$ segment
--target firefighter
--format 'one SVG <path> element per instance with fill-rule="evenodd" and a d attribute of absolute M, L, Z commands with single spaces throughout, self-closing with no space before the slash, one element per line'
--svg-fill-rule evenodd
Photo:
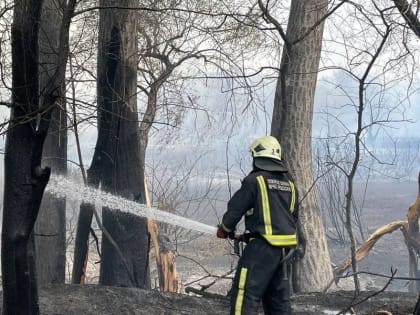
<path fill-rule="evenodd" d="M 253 159 L 253 170 L 243 179 L 241 187 L 228 202 L 227 209 L 217 230 L 217 237 L 224 239 L 234 234 L 236 226 L 243 216 L 245 217 L 245 227 L 250 240 L 239 259 L 231 293 L 231 305 L 230 314 L 240 315 L 247 314 L 257 315 L 259 305 L 261 301 L 266 315 L 280 314 L 284 315 L 291 314 L 290 291 L 290 282 L 288 281 L 285 260 L 290 256 L 289 252 L 295 248 L 298 242 L 297 232 L 298 214 L 298 194 L 293 180 L 284 165 L 281 156 L 281 147 L 276 138 L 271 136 L 267 136 L 256 139 L 251 145 L 250 149 Z"/>

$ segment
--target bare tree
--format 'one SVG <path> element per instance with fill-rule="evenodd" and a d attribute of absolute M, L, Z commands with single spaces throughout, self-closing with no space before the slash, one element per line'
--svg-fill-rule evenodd
<path fill-rule="evenodd" d="M 52 114 L 49 131 L 45 141 L 43 153 L 43 165 L 50 167 L 53 174 L 65 174 L 67 167 L 67 125 L 65 91 L 65 73 L 61 72 L 61 78 L 54 80 L 59 55 L 58 54 L 63 8 L 58 0 L 46 0 L 43 5 L 39 38 L 40 52 L 39 60 L 40 64 L 40 89 L 41 103 L 44 96 L 44 90 L 50 89 L 49 84 L 60 84 L 55 87 L 58 95 L 56 109 Z M 66 257 L 65 253 L 66 227 L 66 204 L 65 199 L 53 197 L 50 193 L 45 193 L 35 226 L 36 264 L 38 283 L 44 284 L 51 283 L 64 283 Z"/>
<path fill-rule="evenodd" d="M 18 122 L 29 118 L 28 116 L 38 111 L 39 104 L 38 97 L 38 25 L 41 11 L 42 1 L 23 1 L 15 4 L 12 31 L 13 44 L 12 48 L 13 58 L 13 74 L 12 99 L 13 107 L 7 137 L 5 161 L 6 172 L 3 213 L 2 244 L 3 312 L 7 314 L 39 314 L 33 245 L 32 230 L 38 213 L 42 195 L 49 178 L 50 170 L 41 168 L 42 145 L 46 135 L 46 129 L 41 133 L 35 133 L 34 119 L 14 127 Z M 33 184 L 27 185 L 27 177 L 31 178 Z M 24 161 L 26 167 L 24 169 L 21 161 Z M 26 60 L 25 66 L 21 60 Z"/>
<path fill-rule="evenodd" d="M 325 232 L 313 185 L 311 141 L 313 102 L 319 63 L 323 30 L 323 20 L 327 13 L 328 1 L 292 1 L 288 21 L 287 32 L 285 33 L 281 24 L 269 11 L 274 5 L 260 0 L 259 5 L 267 21 L 271 23 L 284 41 L 283 54 L 279 71 L 275 97 L 271 133 L 279 139 L 283 149 L 282 154 L 288 167 L 295 178 L 297 186 L 302 197 L 300 209 L 300 217 L 303 233 L 307 239 L 307 248 L 305 258 L 297 263 L 294 278 L 294 287 L 295 291 L 320 290 L 326 286 L 332 277 L 332 271 Z"/>
<path fill-rule="evenodd" d="M 5 164 L 6 173 L 4 197 L 2 240 L 3 311 L 6 314 L 35 314 L 39 313 L 32 232 L 37 217 L 42 196 L 50 175 L 50 168 L 41 168 L 41 160 L 44 141 L 46 137 L 52 111 L 56 107 L 56 102 L 59 97 L 56 90 L 65 68 L 68 52 L 68 31 L 74 3 L 70 2 L 64 13 L 60 41 L 60 46 L 57 70 L 51 82 L 45 89 L 43 94 L 42 103 L 39 102 L 39 52 L 38 33 L 43 1 L 25 1 L 15 1 L 14 12 L 14 19 L 12 27 L 12 56 L 13 62 L 12 107 L 11 116 L 7 133 Z"/>
<path fill-rule="evenodd" d="M 340 171 L 342 179 L 336 184 L 345 182 L 346 187 L 341 190 L 344 198 L 338 208 L 338 215 L 342 217 L 350 240 L 351 262 L 356 291 L 360 290 L 356 252 L 357 243 L 364 240 L 364 227 L 365 223 L 362 213 L 365 194 L 371 176 L 379 172 L 382 166 L 395 166 L 397 156 L 393 149 L 382 145 L 378 138 L 386 136 L 388 143 L 394 143 L 392 132 L 386 132 L 397 124 L 407 122 L 404 113 L 404 104 L 411 94 L 407 91 L 407 97 L 393 99 L 390 94 L 394 87 L 398 89 L 398 84 L 406 78 L 410 79 L 410 74 L 404 71 L 410 67 L 406 57 L 408 47 L 397 49 L 400 38 L 396 37 L 398 26 L 393 9 L 387 6 L 381 7 L 379 2 L 373 1 L 360 6 L 349 7 L 334 18 L 329 26 L 335 29 L 333 43 L 336 53 L 332 68 L 343 73 L 329 80 L 339 97 L 335 98 L 332 105 L 324 107 L 328 123 L 328 132 L 322 136 L 327 143 L 325 153 L 326 159 L 321 161 L 328 165 L 328 172 Z M 361 201 L 357 202 L 355 183 L 365 181 Z M 354 229 L 355 225 L 358 229 L 361 237 L 358 242 Z M 384 149 L 391 154 L 383 154 Z M 344 60 L 341 67 L 340 60 Z"/>
<path fill-rule="evenodd" d="M 102 189 L 131 199 L 144 201 L 144 184 L 140 162 L 139 138 L 136 95 L 136 62 L 137 42 L 136 38 L 137 24 L 137 12 L 133 10 L 115 9 L 111 10 L 105 9 L 100 11 L 98 62 L 98 88 L 99 130 L 100 134 L 90 170 L 94 170 L 97 163 L 101 166 L 98 173 Z M 147 225 L 145 219 L 122 213 L 115 213 L 110 209 L 103 209 L 103 224 L 120 248 L 131 270 L 135 283 L 130 278 L 122 265 L 121 259 L 107 238 L 102 239 L 102 257 L 100 277 L 100 283 L 110 285 L 136 286 L 146 288 L 150 287 L 150 280 L 148 271 L 148 246 Z M 105 7 L 117 4 L 123 7 L 135 7 L 136 1 L 101 1 L 100 6 Z"/>
<path fill-rule="evenodd" d="M 366 90 L 366 82 L 371 70 L 384 46 L 390 33 L 391 28 L 384 19 L 385 29 L 381 34 L 382 38 L 368 63 L 366 68 L 361 77 L 358 78 L 359 88 L 357 110 L 356 108 L 357 116 L 357 127 L 354 136 L 354 140 L 355 152 L 353 161 L 349 173 L 346 173 L 347 179 L 347 188 L 345 194 L 346 227 L 350 238 L 352 258 L 352 266 L 354 274 L 354 279 L 356 292 L 360 292 L 360 285 L 357 273 L 358 269 L 356 257 L 356 242 L 352 227 L 352 211 L 353 185 L 357 169 L 360 161 L 361 141 L 361 136 L 364 128 L 363 123 L 363 115 L 365 107 L 364 99 L 365 99 L 364 91 Z"/>

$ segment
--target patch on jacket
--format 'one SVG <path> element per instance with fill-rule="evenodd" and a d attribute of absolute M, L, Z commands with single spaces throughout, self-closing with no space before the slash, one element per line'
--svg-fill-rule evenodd
<path fill-rule="evenodd" d="M 285 181 L 282 181 L 274 179 L 267 179 L 267 181 L 268 189 L 273 190 L 277 190 L 291 192 L 291 189 L 289 183 Z"/>

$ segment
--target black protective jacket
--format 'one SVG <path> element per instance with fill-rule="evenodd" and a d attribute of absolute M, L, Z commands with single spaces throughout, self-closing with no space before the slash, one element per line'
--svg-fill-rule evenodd
<path fill-rule="evenodd" d="M 236 226 L 243 216 L 245 216 L 245 227 L 251 234 L 263 236 L 271 245 L 278 246 L 293 246 L 297 245 L 298 197 L 297 190 L 291 177 L 286 170 L 282 171 L 267 171 L 256 168 L 242 181 L 241 187 L 228 202 L 228 210 L 224 215 L 222 221 L 222 226 L 225 231 L 230 232 L 234 231 Z"/>

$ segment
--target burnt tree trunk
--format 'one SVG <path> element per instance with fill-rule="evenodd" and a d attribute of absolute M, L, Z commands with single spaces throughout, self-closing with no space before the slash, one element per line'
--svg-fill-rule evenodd
<path fill-rule="evenodd" d="M 56 90 L 59 96 L 55 105 L 56 109 L 52 113 L 49 131 L 44 145 L 42 166 L 49 166 L 54 174 L 66 174 L 67 168 L 67 127 L 65 93 L 64 83 L 65 79 L 64 72 L 60 72 L 61 78 L 54 78 L 58 70 L 59 58 L 58 52 L 60 41 L 60 26 L 62 22 L 62 8 L 58 0 L 44 0 L 39 37 L 40 53 L 39 59 L 40 63 L 39 69 L 40 81 L 40 99 L 42 104 L 44 93 L 52 89 Z M 66 202 L 64 198 L 58 198 L 46 192 L 44 195 L 38 217 L 35 226 L 36 266 L 39 284 L 56 283 L 64 283 L 65 279 L 66 223 L 65 213 L 66 207 Z"/>
<path fill-rule="evenodd" d="M 80 206 L 80 210 L 79 212 L 75 240 L 72 274 L 72 284 L 84 284 L 86 277 L 86 266 L 88 258 L 89 246 L 89 236 L 93 217 L 94 205 L 88 202 L 83 201 Z M 98 124 L 98 137 L 91 165 L 87 172 L 87 185 L 95 188 L 99 187 L 102 165 L 105 158 L 105 149 L 108 138 L 108 133 L 103 131 L 109 128 L 107 120 L 103 117 L 107 115 L 101 115 Z"/>
<path fill-rule="evenodd" d="M 98 137 L 90 169 L 86 172 L 88 185 L 97 188 L 101 185 L 102 189 L 121 196 L 144 203 L 144 194 L 143 171 L 140 157 L 136 95 L 137 48 L 136 27 L 137 14 L 134 10 L 112 9 L 100 11 L 100 23 L 98 57 Z M 130 215 L 118 212 L 113 215 L 111 209 L 104 209 L 104 222 L 103 226 L 116 243 L 111 242 L 104 236 L 102 240 L 102 261 L 100 275 L 100 283 L 106 283 L 110 285 L 150 287 L 150 278 L 148 272 L 148 252 L 149 242 L 147 234 L 147 224 L 144 218 L 133 219 Z M 84 202 L 80 209 L 76 238 L 72 283 L 84 283 L 84 266 L 87 260 L 89 232 L 93 215 L 93 205 Z M 100 6 L 134 7 L 135 1 L 102 1 Z M 124 256 L 117 254 L 115 243 L 119 248 Z M 131 275 L 127 275 L 127 266 L 130 270 Z M 119 268 L 122 264 L 124 259 L 124 268 Z M 129 243 L 124 245 L 121 241 Z"/>
<path fill-rule="evenodd" d="M 40 0 L 30 1 L 15 1 L 12 31 L 12 104 L 9 127 L 8 126 L 5 153 L 5 171 L 2 234 L 2 271 L 3 293 L 3 314 L 39 314 L 37 290 L 32 233 L 44 190 L 49 180 L 50 170 L 41 168 L 41 161 L 42 149 L 47 130 L 38 125 L 35 118 L 39 108 L 38 87 L 38 28 L 42 4 Z"/>
<path fill-rule="evenodd" d="M 86 266 L 88 258 L 89 246 L 89 234 L 90 232 L 94 209 L 94 204 L 83 201 L 80 208 L 75 239 L 73 264 L 72 275 L 72 284 L 84 284 L 86 276 Z M 92 160 L 91 166 L 87 172 L 87 185 L 97 189 L 99 186 L 101 173 L 103 166 L 103 162 L 106 157 L 106 148 L 109 137 L 109 130 L 111 129 L 110 120 L 110 114 L 105 111 L 101 114 L 101 113 L 98 107 L 98 136 Z"/>
<path fill-rule="evenodd" d="M 75 239 L 74 252 L 72 274 L 72 284 L 84 284 L 86 276 L 86 263 L 88 258 L 89 236 L 93 215 L 93 209 L 94 205 L 84 202 L 82 202 L 79 213 Z M 88 177 L 89 180 L 89 174 Z"/>
<path fill-rule="evenodd" d="M 44 190 L 50 177 L 50 168 L 41 168 L 41 161 L 44 142 L 48 131 L 52 111 L 57 105 L 57 100 L 60 96 L 55 88 L 61 84 L 49 84 L 45 86 L 41 105 L 39 95 L 39 49 L 38 36 L 43 0 L 21 0 L 15 1 L 12 31 L 12 102 L 10 119 L 7 134 L 5 154 L 5 171 L 2 246 L 3 314 L 39 314 L 37 287 L 35 268 L 33 230 L 38 213 Z M 57 70 L 52 81 L 60 80 L 64 72 L 68 55 L 68 31 L 76 0 L 70 0 L 64 10 L 60 41 L 58 52 Z"/>
<path fill-rule="evenodd" d="M 103 222 L 104 227 L 107 227 L 107 231 L 112 235 L 113 239 L 118 245 L 124 256 L 125 263 L 115 250 L 114 246 L 104 237 L 102 241 L 102 256 L 100 272 L 100 283 L 103 285 L 108 285 L 126 287 L 134 287 L 149 288 L 150 284 L 148 270 L 148 264 L 141 253 L 144 253 L 145 249 L 142 241 L 138 239 L 139 235 L 138 226 L 144 224 L 144 218 L 132 214 L 104 208 L 102 212 Z M 127 266 L 129 270 L 130 274 L 127 273 Z"/>
<path fill-rule="evenodd" d="M 138 120 L 136 96 L 137 86 L 137 22 L 138 16 L 136 10 L 112 9 L 114 10 L 100 10 L 99 42 L 98 55 L 98 106 L 100 121 L 99 132 L 103 132 L 108 135 L 102 160 L 101 179 L 102 189 L 117 195 L 144 203 L 144 189 L 143 172 L 140 159 Z M 108 211 L 104 208 L 104 214 L 103 226 L 117 243 L 133 275 L 128 277 L 126 268 L 119 268 L 122 262 L 122 258 L 116 254 L 115 246 L 111 246 L 107 238 L 102 239 L 102 261 L 99 280 L 101 284 L 125 286 L 134 286 L 144 288 L 150 288 L 150 278 L 148 270 L 148 258 L 149 242 L 147 230 L 147 222 L 145 218 L 136 217 L 124 212 Z M 133 0 L 118 1 L 110 0 L 102 0 L 99 5 L 107 6 L 134 7 L 137 2 Z M 133 278 L 135 283 L 127 282 L 128 278 Z"/>

